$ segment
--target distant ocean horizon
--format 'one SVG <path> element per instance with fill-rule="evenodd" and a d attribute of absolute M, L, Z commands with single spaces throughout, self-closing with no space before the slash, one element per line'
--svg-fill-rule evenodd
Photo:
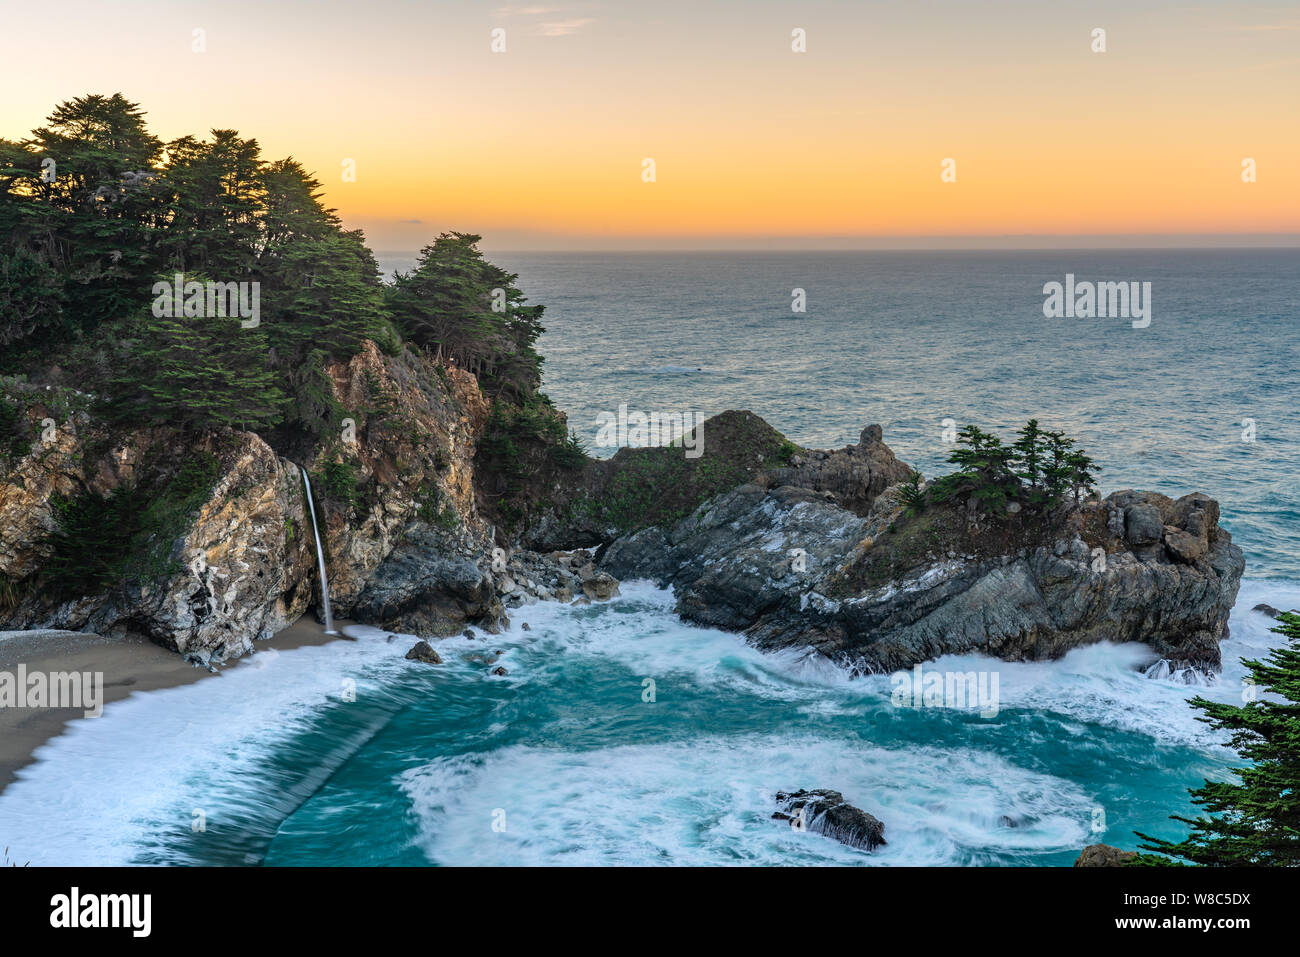
<path fill-rule="evenodd" d="M 983 251 L 494 253 L 489 258 L 516 273 L 529 302 L 544 304 L 543 386 L 593 455 L 608 456 L 616 449 L 596 445 L 598 416 L 627 404 L 630 410 L 712 414 L 747 408 L 803 446 L 832 448 L 856 442 L 863 426 L 878 422 L 895 454 L 930 477 L 946 471 L 945 419 L 1009 434 L 1031 417 L 1075 437 L 1099 464 L 1102 491 L 1141 487 L 1176 496 L 1200 490 L 1221 500 L 1227 526 L 1247 553 L 1248 574 L 1300 579 L 1300 428 L 1295 371 L 1300 364 L 1300 249 Z M 1139 329 L 1123 318 L 1045 319 L 1043 286 L 1070 275 L 1081 281 L 1151 282 L 1151 325 Z M 385 274 L 413 268 L 418 253 L 380 255 Z M 792 312 L 792 289 L 805 291 L 806 312 Z"/>

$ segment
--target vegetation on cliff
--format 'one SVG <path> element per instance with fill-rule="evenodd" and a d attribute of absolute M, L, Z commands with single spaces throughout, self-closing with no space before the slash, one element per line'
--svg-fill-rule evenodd
<path fill-rule="evenodd" d="M 1095 483 L 1096 464 L 1060 431 L 1044 431 L 1036 419 L 1030 419 L 1011 444 L 1005 446 L 999 437 L 974 425 L 966 425 L 957 434 L 957 446 L 947 459 L 957 470 L 934 481 L 923 494 L 914 481 L 905 494 L 905 504 L 918 511 L 929 502 L 974 501 L 983 511 L 1003 515 L 1011 504 L 1043 509 L 1055 508 L 1071 495 L 1077 505 L 1082 493 L 1090 491 Z"/>
<path fill-rule="evenodd" d="M 581 467 L 588 460 L 541 389 L 541 305 L 528 305 L 515 276 L 484 258 L 473 233 L 445 233 L 423 249 L 414 269 L 386 285 L 360 230 L 348 230 L 322 200 L 322 184 L 292 158 L 267 159 L 256 140 L 225 129 L 164 142 L 149 132 L 141 108 L 119 94 L 83 96 L 58 105 L 42 126 L 22 141 L 0 140 L 0 466 L 10 466 L 37 449 L 46 418 L 62 426 L 70 409 L 90 412 L 91 457 L 107 450 L 106 442 L 142 429 L 169 430 L 182 437 L 171 449 L 216 444 L 233 430 L 256 432 L 281 454 L 312 465 L 323 505 L 359 515 L 381 491 L 362 477 L 356 449 L 341 437 L 349 428 L 420 454 L 443 455 L 392 409 L 389 396 L 339 398 L 337 375 L 373 341 L 389 364 L 426 381 L 420 388 L 446 398 L 453 367 L 472 373 L 492 410 L 478 466 L 500 501 L 508 501 L 521 473 L 534 471 L 535 458 L 558 470 Z M 137 573 L 124 562 L 164 529 L 151 515 L 174 504 L 170 481 L 189 466 L 181 460 L 152 463 L 135 485 L 99 496 L 85 492 L 56 502 L 49 575 L 58 594 L 92 593 Z M 419 512 L 447 525 L 455 517 L 431 487 Z M 411 470 L 395 460 L 380 468 L 386 476 Z"/>
<path fill-rule="evenodd" d="M 896 499 L 904 511 L 862 547 L 832 583 L 834 595 L 849 595 L 899 579 L 913 570 L 940 561 L 951 552 L 978 556 L 1008 554 L 1044 545 L 1058 536 L 1067 522 L 1090 545 L 1104 538 L 1097 514 L 1067 511 L 1060 507 L 1092 491 L 1097 465 L 1061 432 L 1043 430 L 1036 419 L 1031 419 L 1011 444 L 1004 445 L 999 437 L 970 424 L 958 431 L 957 446 L 947 459 L 957 470 L 923 485 L 921 473 L 913 471 L 897 488 Z"/>

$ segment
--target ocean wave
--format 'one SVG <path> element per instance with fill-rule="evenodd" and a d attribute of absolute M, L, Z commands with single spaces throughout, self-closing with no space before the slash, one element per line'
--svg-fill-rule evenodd
<path fill-rule="evenodd" d="M 1083 846 L 1096 800 L 1068 781 L 1029 771 L 994 756 L 967 749 L 846 747 L 842 740 L 748 735 L 704 738 L 667 745 L 623 745 L 578 752 L 516 745 L 484 755 L 444 756 L 403 774 L 400 781 L 418 821 L 418 843 L 432 863 L 447 865 L 669 865 L 742 864 L 943 865 L 979 863 L 993 852 L 1029 857 Z M 775 790 L 824 786 L 829 782 L 851 802 L 885 821 L 887 845 L 869 854 L 773 820 Z"/>

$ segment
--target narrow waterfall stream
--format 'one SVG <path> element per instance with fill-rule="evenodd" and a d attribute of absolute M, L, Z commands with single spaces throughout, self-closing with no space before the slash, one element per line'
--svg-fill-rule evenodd
<path fill-rule="evenodd" d="M 320 532 L 317 524 L 310 482 L 308 474 L 304 468 L 300 466 L 307 497 L 307 510 L 312 524 L 316 547 L 320 579 L 320 586 L 324 616 L 326 634 L 338 634 L 334 628 L 330 603 L 328 579 Z"/>

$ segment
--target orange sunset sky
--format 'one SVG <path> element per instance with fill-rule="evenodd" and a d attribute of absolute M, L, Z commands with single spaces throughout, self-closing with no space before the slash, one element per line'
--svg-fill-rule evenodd
<path fill-rule="evenodd" d="M 165 139 L 227 126 L 259 140 L 268 159 L 292 154 L 324 181 L 328 202 L 378 250 L 415 249 L 446 228 L 482 232 L 488 249 L 934 243 L 993 237 L 1084 237 L 1214 235 L 1226 240 L 1300 245 L 1300 4 L 1233 2 L 675 2 L 479 3 L 376 0 L 369 2 L 63 2 L 56 8 L 9 1 L 0 40 L 0 137 L 23 138 L 60 101 L 91 92 L 121 92 L 145 108 L 152 131 Z M 941 181 L 943 159 L 956 160 L 956 182 Z M 1106 30 L 1106 53 L 1093 52 L 1093 28 Z M 1257 182 L 1241 181 L 1245 157 L 1256 162 Z M 794 29 L 806 30 L 806 53 L 791 50 Z M 505 52 L 492 52 L 492 30 L 505 30 Z M 642 181 L 643 159 L 655 160 L 656 182 Z M 342 179 L 345 159 L 355 160 L 356 182 Z"/>

